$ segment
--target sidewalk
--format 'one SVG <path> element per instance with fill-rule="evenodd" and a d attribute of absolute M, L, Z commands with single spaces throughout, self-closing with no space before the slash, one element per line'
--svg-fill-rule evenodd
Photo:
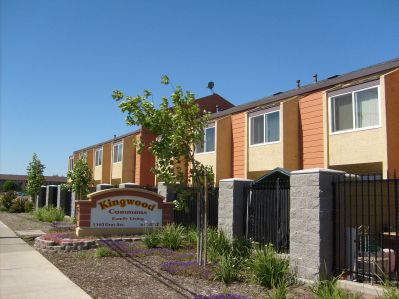
<path fill-rule="evenodd" d="M 67 299 L 88 299 L 92 298 L 70 280 L 51 263 L 38 252 L 21 239 L 10 229 L 0 221 L 0 298 L 8 299 L 15 298 L 27 298 L 31 299 L 36 298 L 44 299 L 48 298 Z"/>

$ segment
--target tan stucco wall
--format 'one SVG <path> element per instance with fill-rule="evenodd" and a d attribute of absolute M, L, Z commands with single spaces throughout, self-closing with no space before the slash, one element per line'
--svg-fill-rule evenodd
<path fill-rule="evenodd" d="M 374 129 L 330 135 L 329 140 L 329 165 L 351 164 L 360 163 L 367 163 L 383 161 L 385 160 L 385 131 L 382 127 L 377 129 Z"/>
<path fill-rule="evenodd" d="M 282 124 L 281 131 L 281 137 L 283 144 L 283 168 L 291 170 L 298 170 L 300 166 L 299 165 L 299 107 L 298 98 L 294 98 L 294 99 L 284 102 L 280 105 L 281 109 L 280 112 L 281 118 L 280 123 Z"/>
<path fill-rule="evenodd" d="M 135 135 L 127 137 L 123 139 L 123 147 L 122 168 L 122 183 L 134 183 L 135 175 L 135 164 L 136 150 L 134 146 L 133 148 L 133 140 L 135 140 Z"/>
<path fill-rule="evenodd" d="M 213 167 L 214 174 L 217 171 L 216 166 L 216 153 L 214 152 L 211 153 L 210 153 L 195 155 L 195 160 L 196 160 L 205 165 L 208 165 Z"/>
<path fill-rule="evenodd" d="M 112 150 L 111 152 L 112 144 L 113 143 L 108 143 L 103 145 L 103 149 L 102 166 L 102 183 L 105 184 L 110 184 L 111 182 L 111 177 L 110 179 L 111 171 L 111 158 Z"/>
<path fill-rule="evenodd" d="M 111 175 L 112 180 L 117 179 L 121 179 L 122 177 L 122 162 L 118 162 L 120 163 L 113 163 L 112 166 L 112 177 Z"/>
<path fill-rule="evenodd" d="M 94 167 L 93 176 L 94 180 L 97 181 L 102 181 L 102 166 L 96 166 L 98 167 Z"/>
<path fill-rule="evenodd" d="M 249 172 L 256 171 L 260 171 L 271 170 L 277 167 L 283 167 L 283 142 L 279 141 L 281 142 L 251 147 L 248 148 L 249 157 L 248 170 Z"/>
<path fill-rule="evenodd" d="M 380 107 L 381 127 L 343 133 L 334 134 L 330 134 L 331 113 L 328 113 L 327 131 L 328 137 L 327 143 L 328 151 L 328 166 L 332 168 L 338 165 L 346 165 L 374 163 L 379 162 L 383 169 L 372 169 L 372 171 L 386 170 L 387 158 L 386 134 L 385 93 L 385 89 L 383 80 L 381 76 L 380 83 Z M 329 107 L 329 103 L 327 101 L 327 107 Z"/>
<path fill-rule="evenodd" d="M 217 120 L 215 125 L 216 127 L 216 161 L 216 166 L 215 179 L 217 184 L 222 179 L 232 178 L 232 128 L 231 115 L 227 116 L 227 117 Z"/>

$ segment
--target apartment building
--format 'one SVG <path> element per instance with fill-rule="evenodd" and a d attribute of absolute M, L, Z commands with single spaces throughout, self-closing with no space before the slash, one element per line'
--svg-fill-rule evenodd
<path fill-rule="evenodd" d="M 239 178 L 256 179 L 277 167 L 293 170 L 316 168 L 324 168 L 340 170 L 350 173 L 364 174 L 382 171 L 385 179 L 388 169 L 393 176 L 393 169 L 399 169 L 399 127 L 395 124 L 399 114 L 399 58 L 341 75 L 333 76 L 318 82 L 315 76 L 314 83 L 288 91 L 279 93 L 213 114 L 210 120 L 215 127 L 215 151 L 196 155 L 196 159 L 213 167 L 216 172 L 216 180 L 230 177 Z"/>
<path fill-rule="evenodd" d="M 0 192 L 4 192 L 3 188 L 3 184 L 7 181 L 13 181 L 17 183 L 18 185 L 18 190 L 15 191 L 20 191 L 24 192 L 28 181 L 28 176 L 26 175 L 18 175 L 0 174 Z M 58 185 L 63 184 L 67 182 L 67 178 L 65 177 L 51 176 L 44 176 L 45 180 L 44 186 L 45 185 Z"/>
<path fill-rule="evenodd" d="M 293 170 L 316 168 L 323 168 L 341 170 L 352 173 L 382 172 L 384 178 L 395 169 L 399 170 L 399 127 L 396 123 L 399 113 L 399 58 L 341 75 L 332 76 L 319 82 L 314 75 L 314 83 L 301 87 L 297 81 L 297 88 L 283 92 L 279 92 L 267 97 L 237 106 L 230 103 L 218 95 L 214 95 L 196 100 L 202 109 L 212 112 L 210 121 L 204 131 L 204 144 L 196 147 L 195 159 L 214 168 L 216 185 L 221 179 L 236 178 L 256 179 L 277 167 Z M 134 138 L 143 137 L 147 145 L 156 138 L 141 127 L 139 130 L 75 152 L 69 159 L 69 170 L 80 155 L 85 154 L 93 172 L 95 183 L 109 183 L 115 185 L 121 183 L 132 182 L 142 185 L 154 185 L 156 179 L 150 171 L 156 160 L 147 150 L 138 155 L 132 145 Z"/>
<path fill-rule="evenodd" d="M 157 184 L 157 180 L 150 170 L 155 164 L 155 158 L 146 148 L 141 155 L 137 154 L 136 149 L 133 145 L 133 141 L 143 138 L 146 146 L 149 146 L 150 142 L 155 140 L 155 136 L 147 131 L 142 126 L 140 129 L 124 135 L 75 151 L 68 161 L 68 171 L 73 170 L 73 166 L 80 157 L 84 155 L 88 163 L 89 168 L 93 170 L 93 177 L 95 184 L 108 184 L 117 185 L 123 183 L 135 183 L 144 186 L 146 185 L 153 186 Z M 223 111 L 235 106 L 217 94 L 208 96 L 195 100 L 195 103 L 199 105 L 201 111 L 216 112 L 216 110 Z"/>

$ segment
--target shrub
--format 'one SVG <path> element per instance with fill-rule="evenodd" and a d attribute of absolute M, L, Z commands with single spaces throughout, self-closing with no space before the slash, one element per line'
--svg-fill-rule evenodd
<path fill-rule="evenodd" d="M 223 231 L 216 228 L 213 228 L 208 230 L 208 254 L 209 260 L 214 261 L 219 261 L 221 256 L 226 256 L 230 254 L 232 250 L 232 245 L 229 239 L 228 239 Z"/>
<path fill-rule="evenodd" d="M 24 206 L 18 203 L 15 203 L 10 207 L 9 212 L 14 213 L 20 213 L 24 212 Z"/>
<path fill-rule="evenodd" d="M 8 211 L 11 207 L 13 205 L 13 201 L 16 197 L 13 193 L 12 191 L 8 191 L 7 194 L 3 195 L 1 199 L 1 205 Z"/>
<path fill-rule="evenodd" d="M 95 256 L 98 257 L 106 257 L 110 256 L 110 250 L 108 248 L 102 247 L 98 247 L 95 252 Z"/>
<path fill-rule="evenodd" d="M 35 216 L 39 221 L 48 222 L 62 221 L 64 219 L 65 213 L 62 209 L 58 209 L 52 206 L 48 207 L 44 207 L 36 209 L 35 214 Z"/>
<path fill-rule="evenodd" d="M 236 279 L 237 277 L 240 273 L 243 267 L 243 261 L 241 258 L 237 257 L 232 254 L 222 255 L 219 263 L 219 267 L 216 267 L 215 276 L 217 278 L 227 284 L 228 283 Z"/>
<path fill-rule="evenodd" d="M 160 237 L 156 231 L 154 231 L 150 233 L 148 232 L 143 240 L 144 243 L 149 249 L 157 247 L 157 246 L 160 242 Z"/>
<path fill-rule="evenodd" d="M 285 277 L 288 271 L 289 263 L 288 259 L 283 258 L 275 253 L 275 251 L 272 246 L 265 246 L 261 249 L 257 249 L 254 258 L 249 261 L 249 269 L 253 272 L 255 280 L 261 285 L 268 288 L 274 288 L 281 284 Z"/>
<path fill-rule="evenodd" d="M 182 239 L 184 231 L 184 227 L 181 225 L 169 224 L 165 226 L 159 231 L 159 235 L 164 248 L 175 250 L 181 247 L 182 245 Z"/>
<path fill-rule="evenodd" d="M 185 241 L 190 245 L 191 245 L 195 246 L 197 243 L 197 230 L 195 225 L 191 225 L 185 228 L 185 230 L 184 235 L 185 233 Z"/>
<path fill-rule="evenodd" d="M 24 206 L 25 212 L 27 212 L 27 213 L 32 211 L 34 207 L 34 203 L 30 201 L 27 201 Z"/>

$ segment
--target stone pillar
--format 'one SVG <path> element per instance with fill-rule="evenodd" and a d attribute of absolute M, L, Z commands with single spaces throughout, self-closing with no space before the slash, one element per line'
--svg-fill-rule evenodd
<path fill-rule="evenodd" d="M 78 197 L 78 196 L 75 192 L 71 192 L 71 215 L 69 215 L 73 218 L 76 214 L 75 215 L 76 211 L 76 201 Z"/>
<path fill-rule="evenodd" d="M 290 215 L 290 269 L 297 269 L 298 278 L 316 280 L 330 278 L 333 265 L 333 191 L 332 184 L 334 175 L 341 174 L 345 172 L 326 169 L 314 168 L 316 169 L 301 170 L 291 172 L 290 184 L 291 188 L 290 193 L 291 206 Z"/>
<path fill-rule="evenodd" d="M 253 181 L 251 180 L 234 178 L 228 179 L 220 180 L 219 185 L 219 193 L 218 216 L 218 225 L 220 229 L 224 230 L 224 231 L 228 237 L 232 237 L 236 236 L 245 235 L 245 219 L 244 215 L 245 211 L 244 188 L 244 185 Z"/>
<path fill-rule="evenodd" d="M 159 182 L 158 185 L 158 194 L 163 196 L 165 197 L 164 201 L 167 202 L 172 202 L 176 199 L 176 195 L 171 187 L 167 187 L 164 183 L 165 182 Z"/>
<path fill-rule="evenodd" d="M 96 191 L 99 191 L 107 189 L 113 188 L 114 186 L 110 184 L 100 184 L 96 185 Z"/>
<path fill-rule="evenodd" d="M 122 183 L 124 184 L 119 184 L 119 188 L 139 188 L 139 185 L 134 183 Z"/>

